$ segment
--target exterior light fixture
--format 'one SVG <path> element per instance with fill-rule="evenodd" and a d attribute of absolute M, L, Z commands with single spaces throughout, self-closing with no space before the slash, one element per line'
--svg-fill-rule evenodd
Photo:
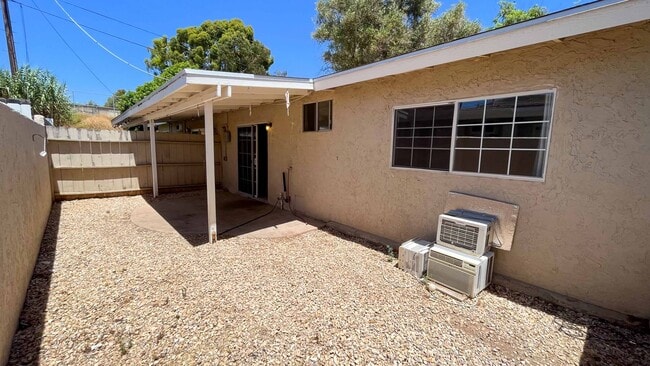
<path fill-rule="evenodd" d="M 270 131 L 272 127 L 272 123 L 268 123 L 267 125 L 266 123 L 266 131 Z"/>

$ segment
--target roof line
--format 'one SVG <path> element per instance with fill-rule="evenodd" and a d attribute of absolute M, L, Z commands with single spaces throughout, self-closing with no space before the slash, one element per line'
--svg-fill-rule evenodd
<path fill-rule="evenodd" d="M 316 91 L 323 90 L 402 73 L 479 56 L 540 43 L 550 40 L 599 30 L 630 23 L 648 18 L 650 7 L 647 0 L 602 0 L 573 7 L 523 22 L 483 32 L 470 36 L 380 61 L 316 78 L 314 82 Z M 595 11 L 603 12 L 600 22 L 594 20 L 582 22 L 585 24 L 576 24 L 573 17 Z M 605 13 L 610 12 L 623 13 L 613 16 Z M 544 28 L 541 33 L 537 28 Z M 638 7 L 645 11 L 639 11 Z"/>

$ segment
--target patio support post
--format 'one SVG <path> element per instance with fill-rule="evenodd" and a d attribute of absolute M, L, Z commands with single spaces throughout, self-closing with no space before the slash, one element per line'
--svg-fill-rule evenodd
<path fill-rule="evenodd" d="M 153 196 L 154 198 L 158 196 L 158 187 L 157 164 L 156 152 L 155 129 L 155 125 L 153 120 L 149 120 L 150 137 L 151 159 L 152 176 L 153 186 Z"/>
<path fill-rule="evenodd" d="M 206 171 L 206 175 L 208 219 L 208 234 L 210 243 L 215 243 L 217 239 L 216 205 L 216 194 L 215 171 L 214 146 L 213 106 L 211 101 L 204 104 L 205 139 Z"/>

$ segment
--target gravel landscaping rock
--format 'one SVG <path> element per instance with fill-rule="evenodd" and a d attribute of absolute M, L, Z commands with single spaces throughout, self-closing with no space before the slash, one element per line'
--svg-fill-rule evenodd
<path fill-rule="evenodd" d="M 320 230 L 289 238 L 263 239 L 228 238 L 217 243 L 194 246 L 177 233 L 157 233 L 136 226 L 128 220 L 133 209 L 147 203 L 142 196 L 70 201 L 54 205 L 10 357 L 10 364 L 315 364 L 471 365 L 532 364 L 650 364 L 650 336 L 644 331 L 624 328 L 494 285 L 475 299 L 460 303 L 440 293 L 429 293 L 423 284 L 397 268 L 395 261 L 370 243 L 329 230 Z"/>

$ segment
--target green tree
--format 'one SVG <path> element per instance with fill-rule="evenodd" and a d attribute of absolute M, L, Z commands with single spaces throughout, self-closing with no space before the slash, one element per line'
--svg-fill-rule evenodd
<path fill-rule="evenodd" d="M 116 107 L 122 112 L 126 111 L 129 108 L 142 100 L 182 70 L 191 67 L 190 62 L 180 62 L 168 67 L 159 75 L 152 80 L 136 87 L 135 91 L 128 91 L 116 100 Z"/>
<path fill-rule="evenodd" d="M 170 38 L 164 37 L 153 40 L 153 46 L 150 50 L 150 57 L 144 61 L 147 68 L 157 74 L 164 72 L 167 68 L 180 62 L 187 62 L 191 68 L 220 71 L 252 73 L 266 75 L 273 62 L 270 50 L 260 42 L 254 39 L 254 32 L 252 26 L 247 26 L 239 19 L 228 20 L 206 21 L 199 26 L 178 29 L 175 36 Z"/>
<path fill-rule="evenodd" d="M 104 107 L 115 108 L 118 104 L 119 99 L 126 94 L 126 90 L 122 89 L 118 89 L 108 98 L 104 104 Z"/>
<path fill-rule="evenodd" d="M 468 20 L 465 13 L 466 6 L 464 2 L 460 1 L 449 10 L 434 20 L 429 38 L 431 44 L 439 44 L 448 42 L 475 34 L 481 31 L 481 26 L 479 22 Z"/>
<path fill-rule="evenodd" d="M 66 125 L 72 123 L 72 114 L 71 103 L 67 94 L 66 85 L 58 81 L 56 77 L 48 71 L 38 68 L 32 68 L 28 66 L 24 66 L 19 68 L 17 73 L 12 76 L 9 70 L 0 70 L 0 97 L 7 98 L 25 99 L 30 101 L 33 114 L 39 114 L 49 118 L 53 118 L 56 125 Z"/>
<path fill-rule="evenodd" d="M 476 33 L 481 30 L 478 22 L 469 21 L 465 16 L 465 5 L 461 2 L 438 18 L 433 17 L 441 5 L 433 0 L 318 0 L 317 7 L 316 29 L 313 36 L 317 41 L 327 44 L 327 49 L 322 57 L 333 71 L 339 71 L 370 63 Z"/>
<path fill-rule="evenodd" d="M 535 5 L 527 10 L 517 9 L 514 1 L 500 0 L 499 3 L 499 11 L 496 18 L 493 20 L 494 26 L 493 28 L 497 28 L 510 25 L 534 18 L 540 17 L 547 14 L 547 9 L 538 5 Z"/>

